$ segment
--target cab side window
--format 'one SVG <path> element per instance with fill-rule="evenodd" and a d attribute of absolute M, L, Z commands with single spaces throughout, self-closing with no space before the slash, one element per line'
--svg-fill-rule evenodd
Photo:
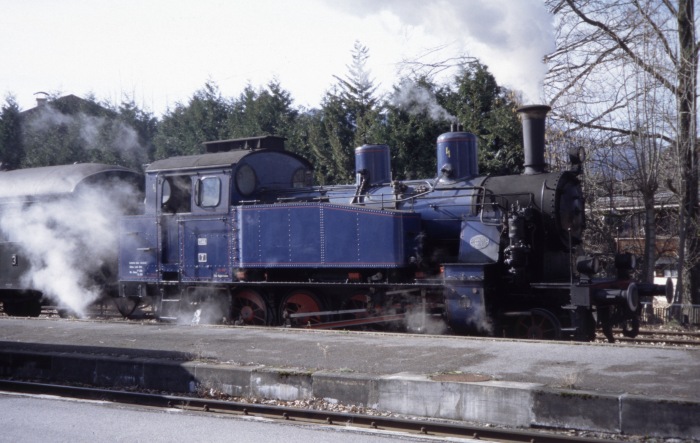
<path fill-rule="evenodd" d="M 196 184 L 196 202 L 198 206 L 211 208 L 219 205 L 221 201 L 221 180 L 217 177 L 206 177 L 198 180 Z"/>
<path fill-rule="evenodd" d="M 176 213 L 180 213 L 191 212 L 191 179 L 186 176 L 172 176 L 164 178 L 162 183 L 161 200 L 161 207 L 163 212 Z"/>

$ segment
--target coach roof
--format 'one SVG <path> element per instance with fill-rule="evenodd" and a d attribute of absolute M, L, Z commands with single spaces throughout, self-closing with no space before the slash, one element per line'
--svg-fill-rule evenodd
<path fill-rule="evenodd" d="M 0 172 L 0 198 L 14 198 L 23 197 L 27 198 L 67 194 L 74 192 L 81 183 L 98 181 L 110 177 L 129 177 L 136 179 L 140 174 L 127 168 L 119 166 L 91 163 L 82 163 L 79 164 L 52 166 L 13 170 Z"/>

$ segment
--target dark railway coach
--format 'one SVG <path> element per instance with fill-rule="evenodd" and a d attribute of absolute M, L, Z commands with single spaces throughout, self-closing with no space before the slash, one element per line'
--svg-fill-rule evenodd
<path fill-rule="evenodd" d="M 118 220 L 122 215 L 136 212 L 141 208 L 143 180 L 142 174 L 122 167 L 90 163 L 24 169 L 0 172 L 0 299 L 7 315 L 39 316 L 43 304 L 53 304 L 66 311 L 78 311 L 97 298 L 117 295 L 117 242 L 116 233 Z"/>
<path fill-rule="evenodd" d="M 478 174 L 476 136 L 458 130 L 441 135 L 437 141 L 438 170 L 436 178 L 400 182 L 392 180 L 388 145 L 365 145 L 356 149 L 356 184 L 325 187 L 311 186 L 312 165 L 301 157 L 284 150 L 283 139 L 271 136 L 205 143 L 207 154 L 158 160 L 146 169 L 145 210 L 143 215 L 124 217 L 120 229 L 120 295 L 134 307 L 148 299 L 159 318 L 216 321 L 255 325 L 281 324 L 314 327 L 342 327 L 365 324 L 398 325 L 424 331 L 436 320 L 454 332 L 476 332 L 519 337 L 592 339 L 599 325 L 610 339 L 613 325 L 621 325 L 629 336 L 637 334 L 641 298 L 665 292 L 670 288 L 632 282 L 633 259 L 623 254 L 617 260 L 617 275 L 609 278 L 593 278 L 600 268 L 596 259 L 584 255 L 582 244 L 585 222 L 584 201 L 579 178 L 582 160 L 573 152 L 571 169 L 548 173 L 544 160 L 544 124 L 547 106 L 522 107 L 526 169 L 522 175 L 482 176 Z"/>

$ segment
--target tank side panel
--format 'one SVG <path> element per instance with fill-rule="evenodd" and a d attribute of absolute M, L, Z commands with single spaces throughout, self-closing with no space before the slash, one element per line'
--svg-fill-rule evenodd
<path fill-rule="evenodd" d="M 287 204 L 240 207 L 238 239 L 240 246 L 240 267 L 245 268 L 330 268 L 334 267 L 353 268 L 401 267 L 406 266 L 413 251 L 415 239 L 419 232 L 420 217 L 415 214 L 396 211 L 383 211 L 351 206 L 311 203 L 307 204 Z"/>

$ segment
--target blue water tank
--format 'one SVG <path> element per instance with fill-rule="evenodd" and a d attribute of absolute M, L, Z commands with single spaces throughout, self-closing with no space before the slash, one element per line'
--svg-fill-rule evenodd
<path fill-rule="evenodd" d="M 365 144 L 355 149 L 355 160 L 357 184 L 359 187 L 361 179 L 363 173 L 367 184 L 372 186 L 386 184 L 392 182 L 391 168 L 390 149 L 388 145 L 382 144 Z"/>
<path fill-rule="evenodd" d="M 449 132 L 439 136 L 437 140 L 437 159 L 438 177 L 444 177 L 449 179 L 456 180 L 478 176 L 478 161 L 477 138 L 474 134 L 467 132 Z"/>

